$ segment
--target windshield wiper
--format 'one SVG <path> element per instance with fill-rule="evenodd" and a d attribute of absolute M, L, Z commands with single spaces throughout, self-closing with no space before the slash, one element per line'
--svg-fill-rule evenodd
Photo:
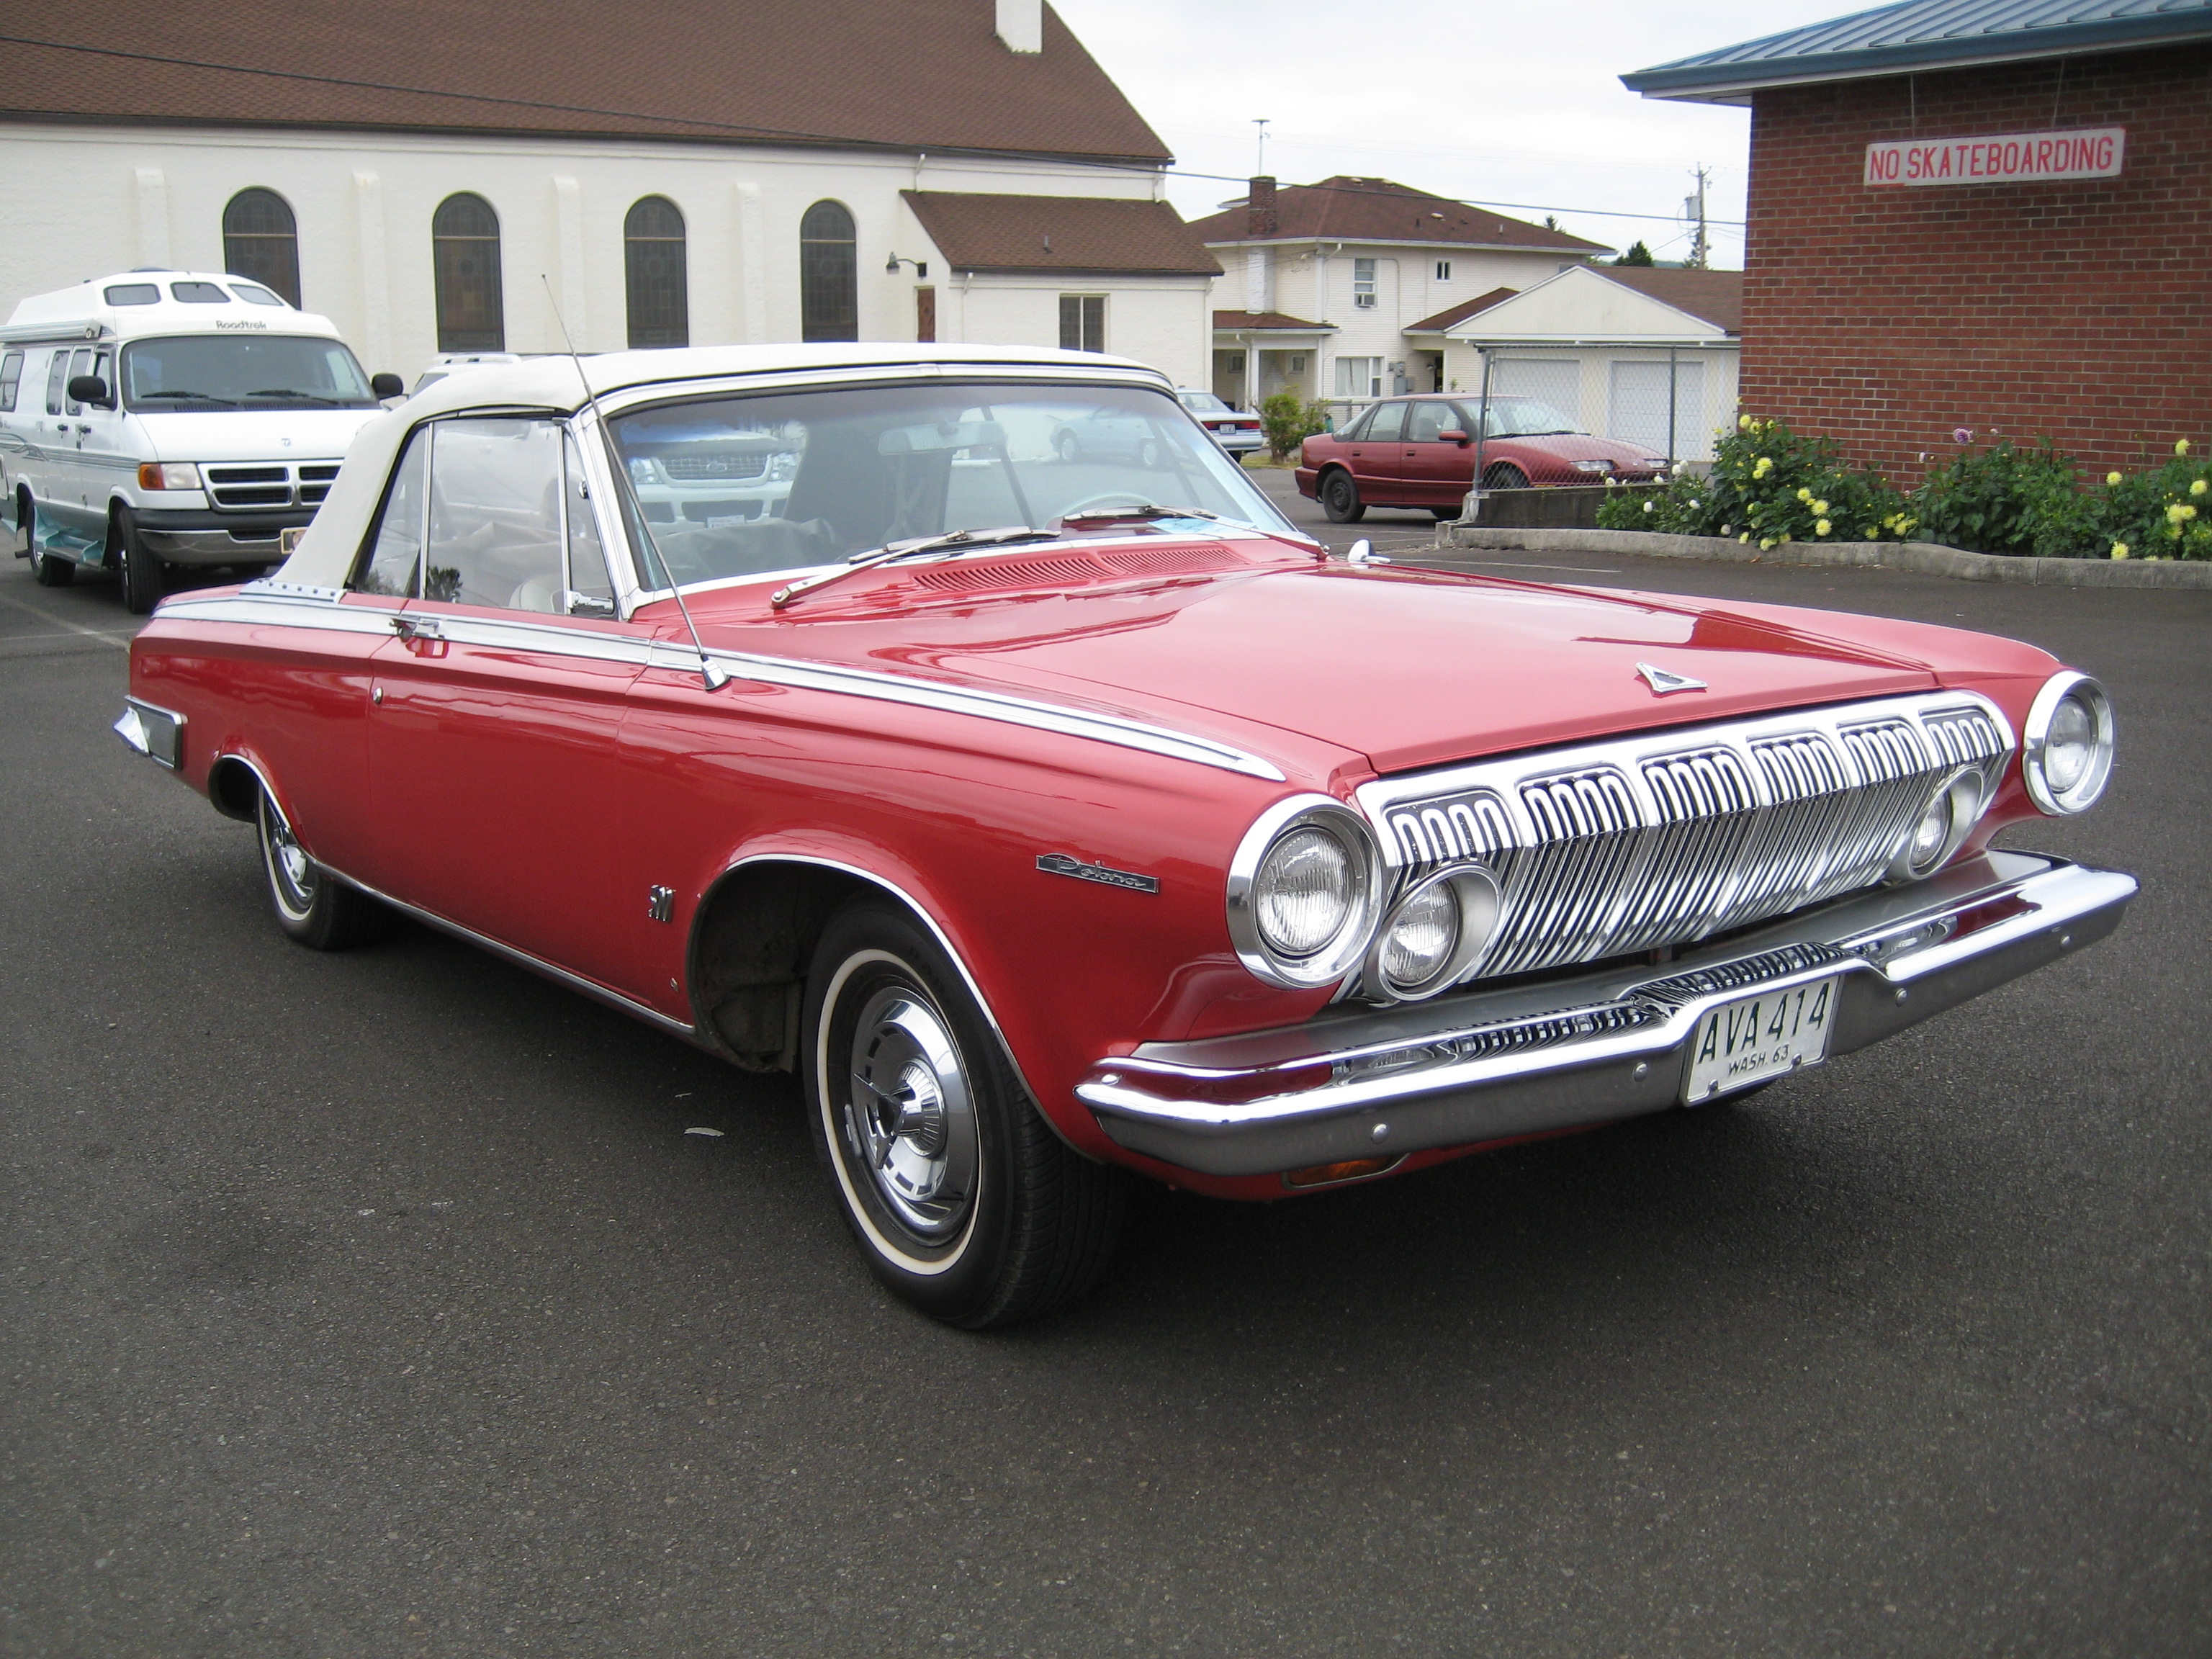
<path fill-rule="evenodd" d="M 290 398 L 314 403 L 336 405 L 346 400 L 289 388 L 258 389 L 246 394 L 248 398 Z"/>
<path fill-rule="evenodd" d="M 1062 515 L 1060 521 L 1063 525 L 1091 521 L 1135 519 L 1146 520 L 1175 518 L 1190 518 L 1215 522 L 1237 522 L 1213 513 L 1194 508 L 1142 502 L 1127 506 L 1092 508 Z"/>
<path fill-rule="evenodd" d="M 130 394 L 130 401 L 136 404 L 158 400 L 198 401 L 237 406 L 239 400 L 194 391 L 162 390 L 152 392 L 134 392 Z"/>
<path fill-rule="evenodd" d="M 854 556 L 841 568 L 787 585 L 770 595 L 771 606 L 781 611 L 798 598 L 863 570 L 938 550 L 1038 539 L 1056 539 L 1057 532 L 1036 529 L 1025 525 L 976 530 L 958 530 L 938 535 L 892 543 L 872 551 Z"/>

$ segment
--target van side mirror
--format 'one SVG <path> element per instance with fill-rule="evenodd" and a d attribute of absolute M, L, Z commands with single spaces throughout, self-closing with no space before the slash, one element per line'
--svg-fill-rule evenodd
<path fill-rule="evenodd" d="M 1441 431 L 1437 435 L 1439 441 L 1465 447 L 1472 443 L 1472 438 L 1466 430 L 1452 428 Z"/>
<path fill-rule="evenodd" d="M 382 372 L 372 376 L 370 385 L 373 395 L 380 400 L 404 396 L 404 383 L 398 374 L 389 372 Z"/>
<path fill-rule="evenodd" d="M 102 377 L 93 375 L 80 375 L 70 378 L 67 385 L 68 399 L 74 403 L 105 408 L 112 407 L 112 401 L 107 384 Z"/>

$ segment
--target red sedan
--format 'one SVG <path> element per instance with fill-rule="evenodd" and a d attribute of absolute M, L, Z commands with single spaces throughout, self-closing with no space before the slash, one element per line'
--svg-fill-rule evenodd
<path fill-rule="evenodd" d="M 1664 475 L 1668 462 L 1643 447 L 1583 433 L 1559 411 L 1533 398 L 1492 398 L 1488 433 L 1478 441 L 1480 403 L 1431 394 L 1385 399 L 1370 406 L 1341 431 L 1306 439 L 1295 476 L 1301 493 L 1320 501 L 1332 521 L 1356 522 L 1369 507 L 1428 508 L 1439 519 L 1456 517 L 1474 482 L 1479 458 L 1487 489 L 1650 482 Z"/>
<path fill-rule="evenodd" d="M 2136 885 L 2128 876 L 1990 844 L 2001 829 L 2094 806 L 2112 765 L 2112 705 L 2100 685 L 2031 646 L 1948 629 L 1778 607 L 1553 587 L 1338 558 L 1293 529 L 1146 368 L 1087 353 L 854 344 L 646 351 L 483 368 L 443 380 L 363 428 L 326 502 L 276 579 L 172 597 L 134 641 L 120 737 L 254 833 L 275 925 L 307 949 L 369 942 L 397 912 L 449 932 L 750 1071 L 792 1073 L 836 1205 L 871 1269 L 895 1295 L 962 1326 L 1001 1326 L 1066 1303 L 1104 1269 L 1133 1176 L 1227 1199 L 1279 1199 L 1411 1171 L 1490 1146 L 1735 1096 L 1865 1046 L 2090 944 L 2116 926 Z M 774 441 L 788 490 L 732 513 L 726 480 Z M 1109 456 L 1060 453 L 1056 434 L 1129 428 L 1146 437 Z M 365 1029 L 355 1016 L 322 1036 L 340 1064 Z M 455 1009 L 477 1041 L 499 1042 L 498 1016 Z M 406 969 L 399 958 L 349 977 L 356 990 Z M 1935 1074 L 1913 1110 L 1942 1109 Z"/>

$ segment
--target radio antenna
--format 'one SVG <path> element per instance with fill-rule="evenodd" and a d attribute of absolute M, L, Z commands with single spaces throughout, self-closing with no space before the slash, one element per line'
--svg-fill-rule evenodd
<path fill-rule="evenodd" d="M 655 564 L 669 580 L 671 592 L 697 651 L 704 687 L 711 693 L 729 682 L 731 676 L 710 659 L 695 623 L 689 611 L 675 575 L 658 546 L 641 504 L 637 500 L 628 473 L 612 448 L 611 433 L 544 272 L 540 274 L 550 307 L 586 395 L 586 404 L 598 421 L 604 441 L 609 444 L 611 468 L 618 490 L 623 492 L 632 509 L 631 517 L 650 549 Z"/>

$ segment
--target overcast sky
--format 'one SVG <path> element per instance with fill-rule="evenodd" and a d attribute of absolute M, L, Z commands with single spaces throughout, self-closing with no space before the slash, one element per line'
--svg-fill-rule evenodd
<path fill-rule="evenodd" d="M 1689 244 L 1680 215 L 1698 165 L 1709 168 L 1708 214 L 1716 222 L 1743 219 L 1748 111 L 1641 99 L 1620 85 L 1618 75 L 1856 10 L 1833 0 L 1051 0 L 1058 11 L 1176 155 L 1179 171 L 1246 178 L 1255 170 L 1254 117 L 1268 117 L 1267 169 L 1285 182 L 1311 182 L 1337 173 L 1382 176 L 1443 195 L 1483 202 L 1538 222 L 1548 209 L 1565 229 L 1618 248 L 1643 237 L 1662 260 L 1682 258 Z M 1188 218 L 1243 192 L 1240 184 L 1179 176 L 1170 179 L 1170 199 Z M 1713 265 L 1741 267 L 1741 224 L 1714 224 Z"/>

